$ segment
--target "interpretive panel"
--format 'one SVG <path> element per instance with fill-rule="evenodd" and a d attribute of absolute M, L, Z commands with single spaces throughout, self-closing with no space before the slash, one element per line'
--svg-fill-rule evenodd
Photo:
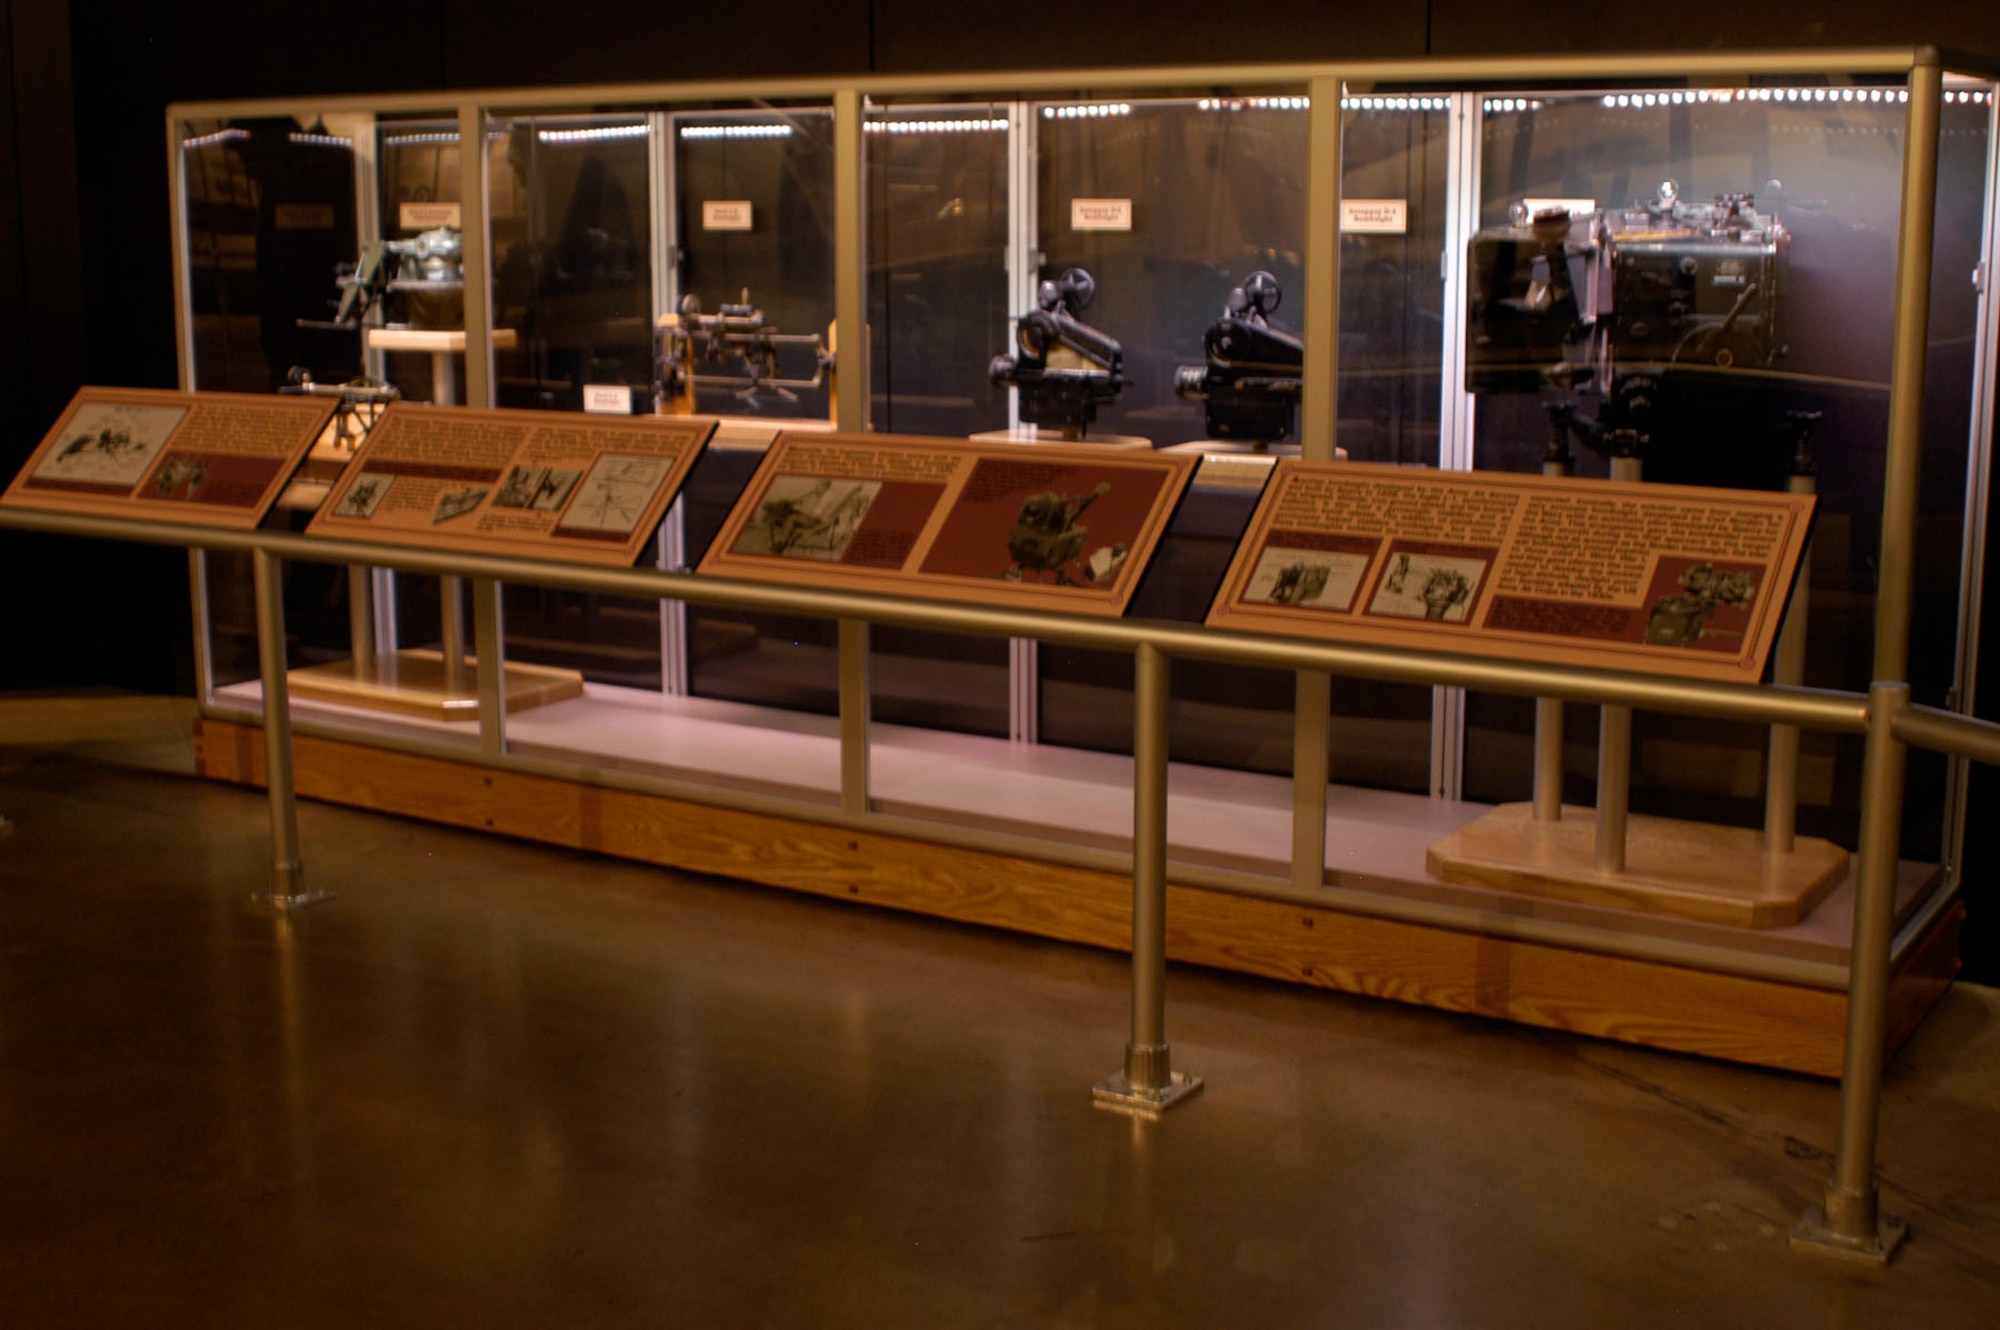
<path fill-rule="evenodd" d="M 1278 464 L 1207 620 L 1211 626 L 1723 680 L 1754 681 L 1762 674 L 1809 532 L 1814 498 L 1803 495 L 1282 459 Z"/>
<path fill-rule="evenodd" d="M 259 523 L 336 409 L 333 401 L 245 394 L 86 387 L 81 388 L 0 500 L 13 506 L 251 529 Z"/>
<path fill-rule="evenodd" d="M 1199 459 L 1161 454 L 886 436 L 787 433 L 774 443 L 698 568 L 702 573 L 841 589 L 881 591 L 1110 615 L 1122 614 Z"/>
<path fill-rule="evenodd" d="M 395 403 L 371 432 L 307 529 L 309 534 L 596 564 L 630 566 L 650 538 L 714 428 L 714 420 L 689 416 L 612 418 L 518 410 L 481 410 Z"/>

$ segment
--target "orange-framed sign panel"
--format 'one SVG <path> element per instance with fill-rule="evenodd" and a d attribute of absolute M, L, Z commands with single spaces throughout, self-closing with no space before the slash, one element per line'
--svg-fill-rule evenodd
<path fill-rule="evenodd" d="M 628 567 L 638 558 L 713 432 L 715 421 L 700 417 L 610 417 L 502 409 L 475 409 L 394 403 L 373 428 L 307 528 L 308 534 L 471 552 Z"/>
<path fill-rule="evenodd" d="M 0 500 L 18 507 L 247 529 L 257 527 L 334 413 L 335 403 L 315 398 L 84 386 L 79 390 Z"/>
<path fill-rule="evenodd" d="M 1809 536 L 1815 498 L 1807 495 L 1287 459 L 1279 461 L 1206 621 L 1210 626 L 1713 680 L 1756 682 L 1762 674 Z"/>
<path fill-rule="evenodd" d="M 1199 459 L 1146 452 L 893 436 L 787 433 L 775 441 L 699 565 L 699 573 L 826 588 L 885 592 L 1114 616 L 1123 615 Z"/>

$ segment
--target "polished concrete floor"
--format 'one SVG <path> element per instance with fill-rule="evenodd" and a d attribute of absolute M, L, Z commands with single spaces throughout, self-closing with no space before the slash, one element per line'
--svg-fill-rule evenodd
<path fill-rule="evenodd" d="M 178 776 L 171 743 L 158 750 L 0 747 L 0 1017 L 0 1326 L 710 1326 L 1981 1327 L 2000 1325 L 2000 993 L 1960 986 L 1894 1064 L 1883 1115 L 1883 1194 L 1915 1234 L 1890 1269 L 1870 1272 L 1789 1252 L 1785 1234 L 1827 1175 L 1837 1092 L 1825 1083 L 1197 971 L 1171 973 L 1169 1022 L 1177 1063 L 1208 1078 L 1206 1094 L 1153 1125 L 1092 1109 L 1088 1086 L 1118 1065 L 1129 1014 L 1122 958 L 311 805 L 300 810 L 309 874 L 339 898 L 284 919 L 249 906 L 269 861 L 263 797 Z"/>

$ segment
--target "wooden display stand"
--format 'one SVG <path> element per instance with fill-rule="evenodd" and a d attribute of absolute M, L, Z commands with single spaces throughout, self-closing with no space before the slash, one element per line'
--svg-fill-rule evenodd
<path fill-rule="evenodd" d="M 1005 429 L 983 431 L 969 436 L 969 442 L 1104 448 L 1123 450 L 1153 450 L 1152 440 L 1137 436 L 1099 434 L 1076 440 L 1065 440 L 1061 432 L 1042 430 L 1032 424 L 1023 424 Z"/>
<path fill-rule="evenodd" d="M 422 352 L 432 356 L 433 403 L 442 406 L 457 404 L 458 380 L 455 357 L 466 352 L 467 336 L 463 329 L 421 329 L 389 326 L 369 327 L 365 333 L 368 349 L 372 351 Z M 495 328 L 492 335 L 492 347 L 497 350 L 513 349 L 518 343 L 518 332 L 509 328 Z"/>
<path fill-rule="evenodd" d="M 448 670 L 443 652 L 424 649 L 405 649 L 368 659 L 340 661 L 288 671 L 288 690 L 297 698 L 431 720 L 476 722 L 479 704 L 476 664 L 468 658 L 457 673 Z M 514 663 L 506 664 L 502 695 L 509 713 L 583 696 L 583 676 L 573 670 Z"/>
<path fill-rule="evenodd" d="M 378 748 L 362 742 L 299 735 L 294 738 L 294 776 L 301 796 L 763 885 L 1114 950 L 1131 946 L 1130 876 L 770 814 L 733 810 L 664 796 Z M 1847 1016 L 1846 993 L 1441 926 L 1354 914 L 1308 899 L 1275 898 L 1185 885 L 1169 885 L 1169 958 L 1286 982 L 1827 1077 L 1840 1075 Z M 1892 1054 L 1942 995 L 1956 974 L 1963 905 L 1953 903 L 1901 955 L 1890 982 L 1887 1049 Z M 255 785 L 263 783 L 264 737 L 257 726 L 202 718 L 195 729 L 197 770 L 209 778 Z"/>
<path fill-rule="evenodd" d="M 1625 870 L 1606 873 L 1595 866 L 1597 816 L 1593 809 L 1564 806 L 1560 820 L 1537 822 L 1530 803 L 1506 804 L 1428 847 L 1427 868 L 1441 880 L 1555 899 L 1750 928 L 1784 926 L 1798 922 L 1846 877 L 1850 857 L 1842 848 L 1817 838 L 1799 838 L 1790 854 L 1767 854 L 1756 830 L 1637 815 L 1628 816 Z"/>

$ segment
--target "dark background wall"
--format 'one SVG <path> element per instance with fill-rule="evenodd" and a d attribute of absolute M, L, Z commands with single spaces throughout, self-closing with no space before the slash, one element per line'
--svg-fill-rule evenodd
<path fill-rule="evenodd" d="M 175 385 L 164 106 L 181 100 L 780 75 L 1588 51 L 1755 49 L 1931 42 L 2000 63 L 2000 7 L 1987 0 L 1925 0 L 1894 7 L 1871 0 L 1774 0 L 1755 6 L 1553 8 L 1540 0 L 1414 0 L 1241 9 L 1201 0 L 1108 0 L 1064 12 L 1060 23 L 1024 22 L 1016 8 L 919 0 L 779 0 L 677 13 L 611 0 L 357 0 L 334 11 L 229 0 L 0 0 L 0 456 L 0 481 L 12 475 L 78 384 Z M 192 692 L 185 557 L 177 552 L 0 534 L 10 600 L 0 655 L 0 691 L 101 685 L 155 692 Z M 1977 837 L 1965 863 L 1975 917 L 1967 960 L 1980 977 L 2000 979 L 2000 931 L 1984 923 L 2000 838 Z M 2000 715 L 2000 641 L 1992 642 L 1979 688 L 1983 712 Z M 1984 771 L 1975 787 L 1975 829 L 2000 805 L 2000 781 Z"/>

